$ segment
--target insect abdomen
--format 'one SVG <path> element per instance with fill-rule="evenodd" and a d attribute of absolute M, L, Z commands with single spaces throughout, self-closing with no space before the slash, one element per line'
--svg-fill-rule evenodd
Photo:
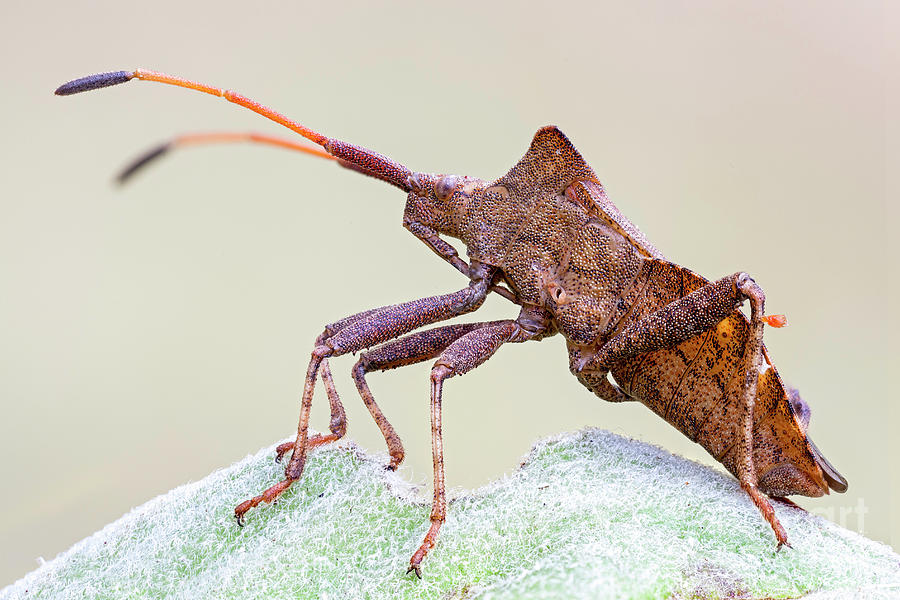
<path fill-rule="evenodd" d="M 742 361 L 750 326 L 742 312 L 736 310 L 714 327 L 673 347 L 638 355 L 613 366 L 611 372 L 618 385 L 626 394 L 644 404 L 705 449 L 735 475 L 740 435 L 742 388 Z M 779 479 L 778 487 L 763 491 L 780 495 L 794 494 L 820 495 L 827 489 L 820 470 L 809 450 L 805 434 L 793 413 L 784 384 L 765 354 L 753 411 L 753 442 L 754 464 L 761 477 L 771 469 L 791 469 L 792 477 Z M 644 289 L 627 318 L 619 325 L 619 329 L 654 312 L 666 304 L 705 285 L 708 281 L 687 269 L 662 260 L 652 260 L 638 282 Z"/>

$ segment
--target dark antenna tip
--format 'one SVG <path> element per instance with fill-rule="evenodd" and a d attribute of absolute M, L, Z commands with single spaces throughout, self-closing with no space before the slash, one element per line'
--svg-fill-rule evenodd
<path fill-rule="evenodd" d="M 171 142 L 167 142 L 158 146 L 139 156 L 121 171 L 116 178 L 116 182 L 121 186 L 138 171 L 142 169 L 148 164 L 156 160 L 168 151 L 171 147 Z"/>
<path fill-rule="evenodd" d="M 92 90 L 124 83 L 133 78 L 133 73 L 126 71 L 107 72 L 106 73 L 96 74 L 70 81 L 60 86 L 55 91 L 55 95 L 64 96 Z"/>

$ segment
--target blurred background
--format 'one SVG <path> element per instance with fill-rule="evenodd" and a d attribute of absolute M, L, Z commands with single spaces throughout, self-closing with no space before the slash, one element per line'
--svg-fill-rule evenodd
<path fill-rule="evenodd" d="M 518 3 L 213 2 L 41 3 L 5 0 L 0 7 L 2 171 L 0 214 L 0 585 L 6 585 L 135 506 L 295 432 L 302 379 L 314 338 L 326 323 L 363 309 L 458 289 L 466 282 L 401 227 L 403 193 L 313 158 L 265 147 L 223 146 L 179 151 L 119 189 L 111 178 L 133 155 L 178 132 L 227 130 L 289 133 L 247 111 L 201 94 L 140 82 L 66 99 L 51 92 L 67 79 L 102 71 L 146 67 L 235 89 L 331 136 L 373 148 L 418 170 L 499 177 L 520 158 L 538 126 L 557 123 L 593 166 L 616 203 L 667 257 L 711 278 L 746 269 L 767 291 L 769 312 L 788 314 L 790 328 L 767 331 L 767 346 L 780 371 L 812 406 L 811 436 L 851 483 L 847 494 L 798 502 L 848 528 L 899 548 L 896 336 L 897 188 L 888 176 L 888 107 L 892 105 L 896 26 L 881 3 L 659 1 Z M 604 404 L 569 375 L 563 339 L 504 347 L 487 365 L 446 385 L 444 423 L 448 485 L 475 488 L 513 470 L 534 440 L 587 426 L 604 427 L 710 464 L 707 454 L 642 406 Z M 375 395 L 407 446 L 406 476 L 429 489 L 428 363 L 368 378 Z M 382 454 L 384 443 L 354 390 L 349 356 L 331 362 L 350 417 L 349 439 Z M 514 317 L 513 305 L 494 297 L 474 319 Z M 327 428 L 327 401 L 317 395 L 313 426 Z"/>

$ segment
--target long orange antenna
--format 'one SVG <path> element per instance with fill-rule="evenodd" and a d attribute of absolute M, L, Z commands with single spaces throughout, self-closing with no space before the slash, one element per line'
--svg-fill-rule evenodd
<path fill-rule="evenodd" d="M 328 137 L 304 126 L 257 102 L 235 92 L 152 71 L 138 69 L 134 71 L 121 71 L 97 74 L 74 80 L 62 85 L 54 92 L 58 95 L 69 95 L 128 82 L 133 79 L 157 82 L 202 92 L 223 98 L 233 103 L 249 109 L 297 133 L 320 146 L 330 155 L 338 159 L 350 168 L 383 180 L 405 191 L 411 190 L 408 180 L 412 173 L 407 167 L 371 150 Z"/>
<path fill-rule="evenodd" d="M 136 158 L 123 169 L 116 178 L 119 183 L 123 183 L 144 167 L 174 149 L 187 146 L 245 142 L 264 144 L 301 152 L 341 163 L 337 158 L 318 148 L 283 138 L 252 132 L 217 132 L 213 133 L 197 133 L 180 135 L 154 147 Z"/>

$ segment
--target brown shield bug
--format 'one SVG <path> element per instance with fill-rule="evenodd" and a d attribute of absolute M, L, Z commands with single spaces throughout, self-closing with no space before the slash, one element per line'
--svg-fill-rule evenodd
<path fill-rule="evenodd" d="M 322 149 L 262 134 L 213 134 L 182 136 L 146 154 L 121 173 L 121 180 L 174 147 L 188 144 L 245 141 L 277 145 L 338 161 L 338 165 L 392 184 L 408 195 L 402 223 L 414 235 L 469 280 L 460 291 L 359 312 L 327 326 L 315 342 L 304 385 L 297 439 L 278 448 L 278 458 L 292 451 L 283 480 L 234 509 L 239 525 L 250 508 L 273 500 L 301 476 L 308 450 L 341 438 L 346 432 L 345 412 L 333 384 L 328 358 L 365 350 L 351 371 L 362 399 L 383 434 L 391 457 L 388 469 L 396 469 L 405 456 L 401 440 L 376 403 L 365 380 L 366 374 L 435 359 L 431 374 L 431 419 L 434 477 L 431 525 L 408 568 L 420 576 L 420 563 L 435 544 L 446 513 L 441 417 L 442 390 L 445 379 L 470 371 L 491 357 L 502 345 L 561 334 L 567 341 L 570 369 L 587 388 L 606 401 L 640 401 L 701 446 L 735 476 L 773 530 L 780 549 L 788 539 L 767 497 L 815 496 L 847 490 L 847 481 L 830 465 L 806 434 L 810 412 L 796 391 L 784 385 L 762 342 L 764 324 L 781 327 L 785 319 L 764 314 L 765 294 L 748 274 L 739 272 L 712 282 L 666 259 L 610 201 L 595 174 L 566 137 L 554 126 L 539 129 L 525 155 L 507 174 L 493 181 L 458 175 L 419 173 L 368 149 L 322 135 L 240 94 L 155 72 L 140 70 L 99 74 L 65 83 L 55 93 L 67 95 L 139 79 L 169 84 L 220 96 L 289 128 Z M 500 294 L 521 308 L 516 319 L 430 326 L 477 310 L 490 292 Z M 316 379 L 322 378 L 331 407 L 330 433 L 309 437 L 308 424 Z M 466 246 L 468 262 L 444 238 L 456 238 Z M 750 305 L 749 319 L 738 309 L 746 300 Z"/>

